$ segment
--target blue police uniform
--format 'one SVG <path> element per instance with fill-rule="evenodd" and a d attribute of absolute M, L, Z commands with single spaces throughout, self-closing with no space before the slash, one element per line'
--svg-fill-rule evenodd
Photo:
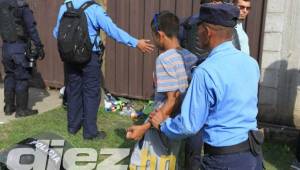
<path fill-rule="evenodd" d="M 100 5 L 94 4 L 84 11 L 87 17 L 89 35 L 93 45 L 94 44 L 92 58 L 90 62 L 81 69 L 66 63 L 68 79 L 67 89 L 68 107 L 68 131 L 71 133 L 76 133 L 83 125 L 83 136 L 86 140 L 97 136 L 98 131 L 96 123 L 97 121 L 97 114 L 101 96 L 100 91 L 100 83 L 101 61 L 99 58 L 99 54 L 100 50 L 97 46 L 101 40 L 99 36 L 99 30 L 102 29 L 106 34 L 114 39 L 118 42 L 122 43 L 131 47 L 137 47 L 138 40 L 116 26 L 111 19 Z M 74 8 L 79 9 L 81 5 L 90 0 L 67 0 L 60 8 L 56 26 L 54 29 L 53 34 L 57 39 L 59 25 L 63 14 L 67 10 L 66 3 L 72 1 Z M 95 37 L 98 43 L 94 43 Z"/>
<path fill-rule="evenodd" d="M 203 127 L 203 139 L 205 147 L 205 155 L 203 159 L 203 169 L 209 169 L 227 168 L 232 169 L 262 169 L 262 156 L 252 152 L 251 148 L 248 143 L 252 138 L 248 132 L 257 130 L 257 121 L 256 119 L 258 111 L 257 106 L 258 98 L 257 98 L 260 73 L 257 62 L 246 54 L 238 50 L 233 45 L 231 40 L 220 44 L 211 51 L 208 57 L 194 72 L 192 81 L 184 100 L 181 109 L 181 114 L 172 119 L 170 118 L 161 124 L 160 130 L 170 138 L 175 139 L 185 138 L 196 133 Z M 203 22 L 230 27 L 234 27 L 239 14 L 233 5 L 226 4 L 209 4 L 201 6 L 201 12 L 199 16 L 199 23 Z M 226 154 L 221 152 L 226 150 Z"/>
<path fill-rule="evenodd" d="M 16 9 L 16 13 L 15 17 L 23 23 L 22 26 L 25 31 L 25 37 L 19 38 L 13 41 L 7 40 L 2 37 L 3 41 L 3 51 L 2 62 L 4 66 L 5 74 L 4 84 L 5 104 L 5 114 L 9 115 L 13 113 L 16 108 L 16 116 L 25 116 L 32 113 L 36 113 L 38 112 L 27 109 L 28 99 L 28 81 L 31 75 L 30 74 L 29 63 L 25 53 L 29 39 L 33 42 L 36 48 L 41 49 L 43 47 L 36 27 L 36 23 L 34 19 L 33 14 L 31 10 L 24 0 L 1 0 L 0 3 L 3 4 L 8 4 L 15 9 Z M 15 106 L 15 95 L 16 97 L 16 102 L 17 108 Z"/>

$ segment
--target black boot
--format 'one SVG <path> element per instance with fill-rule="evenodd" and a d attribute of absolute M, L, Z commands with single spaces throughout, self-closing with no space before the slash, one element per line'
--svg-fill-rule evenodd
<path fill-rule="evenodd" d="M 15 103 L 15 95 L 14 91 L 5 91 L 4 94 L 4 100 L 5 104 L 4 108 L 4 112 L 6 116 L 12 115 L 16 110 Z"/>
<path fill-rule="evenodd" d="M 15 117 L 17 118 L 18 117 L 24 117 L 34 115 L 35 115 L 39 112 L 36 110 L 34 110 L 27 108 L 28 102 L 28 90 L 25 91 L 21 93 L 16 93 L 16 107 L 17 105 L 16 113 Z"/>

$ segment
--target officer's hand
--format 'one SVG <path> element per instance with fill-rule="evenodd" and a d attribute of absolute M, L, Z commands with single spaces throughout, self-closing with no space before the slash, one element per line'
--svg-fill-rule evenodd
<path fill-rule="evenodd" d="M 138 41 L 137 48 L 143 53 L 150 53 L 154 50 L 155 46 L 149 42 L 151 41 L 149 40 L 142 39 Z"/>
<path fill-rule="evenodd" d="M 43 47 L 38 47 L 40 48 L 37 48 L 39 59 L 42 60 L 45 58 L 45 53 Z"/>
<path fill-rule="evenodd" d="M 142 125 L 134 125 L 136 126 L 132 126 L 127 129 L 127 131 L 126 138 L 132 140 L 140 140 L 146 132 L 148 130 Z"/>
<path fill-rule="evenodd" d="M 150 120 L 149 121 L 151 122 L 152 126 L 156 128 L 157 129 L 161 128 L 160 127 L 160 124 L 168 117 L 165 117 L 161 110 L 157 109 L 159 110 L 155 110 L 155 112 L 150 113 L 150 117 L 149 115 Z"/>

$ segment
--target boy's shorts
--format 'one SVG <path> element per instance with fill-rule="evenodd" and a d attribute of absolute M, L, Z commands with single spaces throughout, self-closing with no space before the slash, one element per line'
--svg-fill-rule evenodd
<path fill-rule="evenodd" d="M 178 169 L 177 157 L 179 154 L 180 146 L 181 142 L 178 140 L 172 140 L 168 139 L 165 135 L 159 132 L 156 129 L 152 128 L 146 132 L 144 136 L 141 140 L 137 142 L 132 153 L 130 161 L 130 170 L 173 170 Z"/>

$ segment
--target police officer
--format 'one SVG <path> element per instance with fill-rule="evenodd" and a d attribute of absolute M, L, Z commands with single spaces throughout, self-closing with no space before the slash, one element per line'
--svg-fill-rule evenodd
<path fill-rule="evenodd" d="M 4 67 L 5 71 L 4 88 L 4 98 L 5 104 L 4 109 L 5 115 L 12 115 L 16 111 L 15 117 L 22 117 L 36 114 L 39 112 L 36 110 L 32 110 L 27 108 L 28 102 L 28 81 L 30 77 L 30 68 L 28 56 L 25 55 L 25 52 L 28 45 L 32 40 L 35 47 L 37 56 L 43 59 L 45 55 L 43 50 L 43 46 L 40 39 L 38 32 L 36 28 L 36 23 L 34 19 L 33 14 L 25 0 L 0 0 L 0 29 L 1 37 L 3 41 L 3 47 L 2 60 Z"/>
<path fill-rule="evenodd" d="M 97 124 L 97 114 L 101 95 L 100 94 L 100 78 L 101 66 L 99 56 L 99 54 L 103 49 L 97 47 L 97 44 L 100 44 L 101 40 L 99 36 L 100 28 L 109 36 L 121 43 L 134 48 L 136 47 L 143 52 L 151 52 L 153 48 L 153 45 L 149 43 L 149 40 L 138 40 L 116 26 L 101 6 L 97 4 L 93 4 L 84 11 L 88 19 L 88 25 L 89 35 L 93 45 L 95 44 L 93 49 L 92 58 L 89 63 L 82 68 L 78 68 L 71 64 L 67 64 L 67 71 L 68 81 L 66 91 L 67 89 L 68 108 L 67 106 L 68 114 L 68 132 L 71 134 L 76 134 L 83 125 L 83 139 L 103 139 L 107 135 L 102 131 L 98 131 Z M 60 22 L 63 15 L 67 10 L 66 3 L 71 2 L 75 9 L 79 9 L 82 5 L 91 0 L 66 0 L 64 4 L 60 8 L 57 21 L 57 25 L 54 29 L 53 34 L 57 39 Z M 96 43 L 93 42 L 96 38 Z"/>
<path fill-rule="evenodd" d="M 198 34 L 201 41 L 198 47 L 209 50 L 209 56 L 194 72 L 192 81 L 186 95 L 181 108 L 181 114 L 172 119 L 164 117 L 158 110 L 155 114 L 151 114 L 150 119 L 153 125 L 170 138 L 177 139 L 184 138 L 197 133 L 202 127 L 204 131 L 203 139 L 204 143 L 204 156 L 202 166 L 203 169 L 223 169 L 246 170 L 263 169 L 261 145 L 263 139 L 262 134 L 257 129 L 257 122 L 256 117 L 258 112 L 257 105 L 258 100 L 257 98 L 260 73 L 257 62 L 246 54 L 238 50 L 233 46 L 232 41 L 233 27 L 236 25 L 239 14 L 238 8 L 229 4 L 204 4 L 201 8 L 201 12 L 198 19 Z"/>

